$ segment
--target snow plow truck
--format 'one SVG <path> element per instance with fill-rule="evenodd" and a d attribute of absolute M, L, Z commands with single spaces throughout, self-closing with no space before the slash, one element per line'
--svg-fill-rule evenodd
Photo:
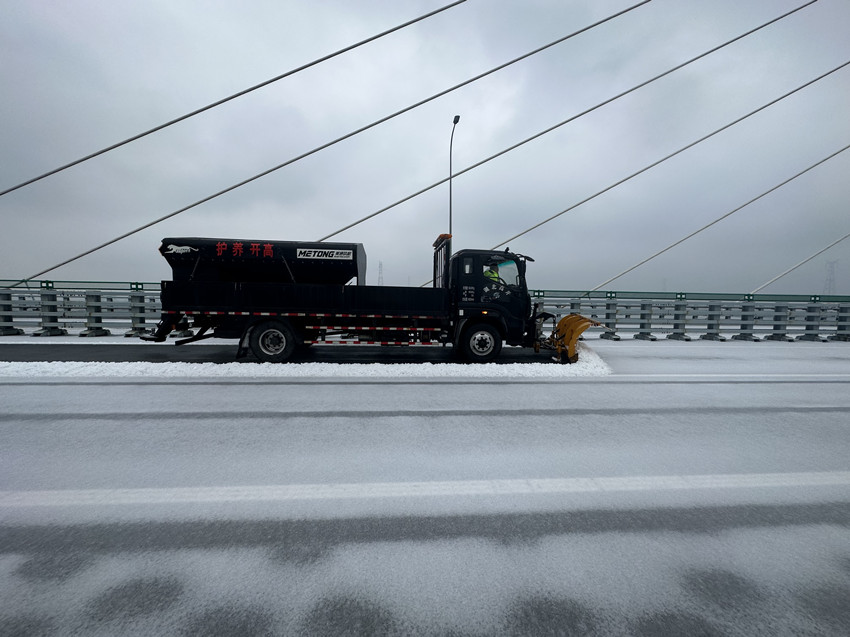
<path fill-rule="evenodd" d="M 262 362 L 288 362 L 297 348 L 313 345 L 450 345 L 469 362 L 490 362 L 498 357 L 504 344 L 551 351 L 554 359 L 568 364 L 578 360 L 576 344 L 581 333 L 596 322 L 573 313 L 558 320 L 531 300 L 525 278 L 528 256 L 505 251 L 461 250 L 451 255 L 451 235 L 443 234 L 435 241 L 432 287 L 366 286 L 366 255 L 362 244 L 197 238 L 164 238 L 159 250 L 171 267 L 174 280 L 161 282 L 161 317 L 156 329 L 140 338 L 163 343 L 176 330 L 177 346 L 213 337 L 238 340 L 237 359 L 251 353 Z M 552 332 L 544 336 L 544 325 L 551 320 Z"/>

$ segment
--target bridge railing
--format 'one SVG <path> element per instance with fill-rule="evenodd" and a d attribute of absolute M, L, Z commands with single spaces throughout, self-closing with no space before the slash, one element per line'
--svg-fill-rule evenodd
<path fill-rule="evenodd" d="M 595 292 L 538 290 L 531 292 L 535 302 L 542 303 L 544 309 L 557 316 L 578 313 L 603 323 L 605 328 L 593 327 L 588 332 L 597 331 L 602 338 L 619 339 L 622 332 L 638 339 L 655 340 L 660 337 L 672 339 L 741 340 L 850 340 L 850 296 L 802 295 L 695 294 L 685 293 Z"/>
<path fill-rule="evenodd" d="M 636 292 L 592 292 L 553 290 L 533 290 L 533 302 L 542 304 L 542 308 L 558 317 L 571 313 L 579 313 L 603 323 L 605 328 L 594 327 L 588 331 L 604 338 L 618 339 L 625 335 L 640 339 L 654 340 L 658 338 L 689 340 L 694 338 L 714 340 L 850 340 L 850 296 L 761 295 Z M 120 282 L 35 281 L 12 288 L 16 281 L 0 280 L 0 335 L 54 336 L 73 333 L 89 337 L 120 333 L 136 336 L 153 327 L 160 316 L 160 283 Z"/>
<path fill-rule="evenodd" d="M 57 336 L 75 333 L 85 337 L 107 336 L 116 332 L 129 336 L 137 336 L 155 326 L 160 314 L 160 283 L 120 282 L 39 281 L 31 281 L 24 285 L 11 287 L 16 281 L 0 280 L 0 336 L 10 335 Z"/>

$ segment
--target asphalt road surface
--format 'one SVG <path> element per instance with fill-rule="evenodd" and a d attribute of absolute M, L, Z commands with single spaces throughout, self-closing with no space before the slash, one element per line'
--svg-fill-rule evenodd
<path fill-rule="evenodd" d="M 850 635 L 850 347 L 841 343 L 594 343 L 590 345 L 613 369 L 611 376 L 563 379 L 453 378 L 436 372 L 429 378 L 117 378 L 5 376 L 0 382 L 0 635 L 176 635 Z M 0 360 L 176 360 L 232 362 L 230 346 L 5 345 L 0 342 Z M 384 352 L 333 353 L 336 362 L 381 360 Z M 427 357 L 451 355 L 437 347 Z"/>

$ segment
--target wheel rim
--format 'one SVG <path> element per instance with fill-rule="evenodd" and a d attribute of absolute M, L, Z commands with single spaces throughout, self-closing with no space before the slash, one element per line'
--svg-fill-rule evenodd
<path fill-rule="evenodd" d="M 495 345 L 495 341 L 492 334 L 487 331 L 481 330 L 473 333 L 470 340 L 470 348 L 475 355 L 480 356 L 488 356 L 494 349 Z"/>
<path fill-rule="evenodd" d="M 286 346 L 286 337 L 282 332 L 276 329 L 266 329 L 260 336 L 258 340 L 259 347 L 264 354 L 271 356 L 275 356 L 283 352 Z"/>

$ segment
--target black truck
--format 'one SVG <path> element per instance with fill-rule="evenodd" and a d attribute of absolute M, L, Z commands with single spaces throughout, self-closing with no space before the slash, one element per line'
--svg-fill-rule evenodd
<path fill-rule="evenodd" d="M 161 282 L 162 317 L 155 331 L 140 338 L 161 343 L 175 330 L 186 337 L 175 341 L 179 345 L 212 337 L 238 339 L 237 359 L 250 351 L 262 362 L 286 362 L 297 348 L 315 344 L 368 345 L 451 345 L 470 362 L 489 362 L 498 357 L 503 345 L 554 349 L 556 361 L 576 362 L 576 339 L 593 321 L 572 313 L 554 324 L 555 317 L 532 303 L 524 277 L 530 257 L 508 251 L 462 250 L 451 256 L 451 235 L 440 235 L 434 245 L 433 287 L 365 286 L 366 255 L 362 244 L 201 238 L 164 238 L 159 251 L 172 267 L 173 280 Z M 542 337 L 544 322 L 553 320 L 553 332 L 547 337 Z"/>

